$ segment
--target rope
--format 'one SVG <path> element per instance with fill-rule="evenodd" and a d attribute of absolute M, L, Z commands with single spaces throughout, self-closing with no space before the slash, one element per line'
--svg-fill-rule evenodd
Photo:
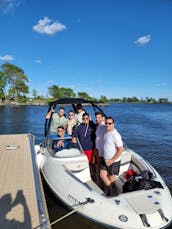
<path fill-rule="evenodd" d="M 94 203 L 94 199 L 88 198 L 87 198 L 85 202 L 80 203 L 80 206 L 77 208 L 68 213 L 56 220 L 50 223 L 50 227 L 51 226 L 61 221 L 71 215 L 78 211 L 80 208 L 89 203 Z M 35 229 L 40 228 L 41 225 L 42 227 L 44 223 L 42 224 L 37 226 L 32 229 Z M 51 220 L 49 219 L 48 217 L 47 222 Z"/>
<path fill-rule="evenodd" d="M 65 215 L 54 221 L 50 223 L 51 226 L 57 223 L 58 222 L 59 222 L 64 219 L 78 211 L 80 208 L 89 203 L 94 203 L 94 200 L 90 198 L 86 198 L 88 199 L 86 201 L 81 203 L 79 207 L 73 210 Z"/>

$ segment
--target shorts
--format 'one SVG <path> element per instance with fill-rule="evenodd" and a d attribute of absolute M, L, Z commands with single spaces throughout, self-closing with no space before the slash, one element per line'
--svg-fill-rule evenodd
<path fill-rule="evenodd" d="M 89 163 L 94 164 L 94 160 L 93 151 L 92 149 L 90 150 L 84 150 L 84 154 L 87 156 Z"/>
<path fill-rule="evenodd" d="M 114 175 L 118 175 L 119 174 L 120 162 L 121 161 L 115 162 L 109 166 L 106 165 L 105 159 L 102 160 L 101 170 L 106 170 L 110 176 Z"/>

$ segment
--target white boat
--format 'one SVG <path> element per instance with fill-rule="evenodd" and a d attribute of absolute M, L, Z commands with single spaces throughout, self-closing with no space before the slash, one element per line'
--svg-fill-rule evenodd
<path fill-rule="evenodd" d="M 40 148 L 36 146 L 36 157 L 37 163 L 47 183 L 56 196 L 70 208 L 77 211 L 80 214 L 92 220 L 110 227 L 112 228 L 135 229 L 149 228 L 153 229 L 166 228 L 172 223 L 172 198 L 169 189 L 159 174 L 152 166 L 136 153 L 129 149 L 125 149 L 122 155 L 120 168 L 118 176 L 116 178 L 116 189 L 118 194 L 114 197 L 110 197 L 106 196 L 102 189 L 91 179 L 87 157 L 83 153 L 83 151 L 78 141 L 77 146 L 71 144 L 70 149 L 64 149 L 56 153 L 53 152 L 52 145 L 53 140 L 49 134 L 50 122 L 46 121 L 45 130 L 45 139 Z M 154 187 L 127 192 L 124 193 L 123 188 L 126 181 L 126 172 L 132 169 L 136 174 L 140 174 L 144 171 L 148 171 L 152 174 L 151 181 L 156 183 Z M 65 104 L 86 103 L 91 102 L 80 99 L 64 99 L 50 103 L 49 110 L 59 104 Z M 96 104 L 92 103 L 95 109 L 100 109 Z M 69 138 L 63 140 L 70 141 Z M 138 180 L 142 178 L 140 178 L 137 175 Z"/>

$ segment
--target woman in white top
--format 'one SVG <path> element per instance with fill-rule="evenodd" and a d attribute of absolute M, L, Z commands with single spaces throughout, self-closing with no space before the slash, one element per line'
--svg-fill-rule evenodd
<path fill-rule="evenodd" d="M 77 113 L 75 114 L 75 118 L 77 122 L 78 125 L 82 123 L 83 121 L 82 117 L 83 119 L 83 115 L 85 112 L 83 109 L 82 104 L 78 104 L 77 103 L 76 108 Z"/>
<path fill-rule="evenodd" d="M 70 110 L 68 113 L 69 117 L 67 123 L 67 133 L 70 135 L 72 135 L 74 127 L 76 126 L 77 122 L 75 118 L 75 116 L 74 111 Z"/>

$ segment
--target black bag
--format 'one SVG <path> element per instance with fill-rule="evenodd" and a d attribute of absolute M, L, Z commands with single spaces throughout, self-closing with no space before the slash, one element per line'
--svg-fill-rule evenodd
<path fill-rule="evenodd" d="M 145 179 L 150 179 L 154 176 L 153 175 L 149 170 L 145 170 L 143 171 L 138 175 Z"/>
<path fill-rule="evenodd" d="M 154 181 L 155 180 L 145 179 L 140 179 L 137 183 L 135 187 L 135 190 L 143 190 L 141 189 L 148 190 L 154 188 L 163 188 L 160 182 Z"/>
<path fill-rule="evenodd" d="M 134 191 L 137 184 L 137 182 L 134 176 L 131 176 L 133 177 L 129 177 L 131 178 L 126 182 L 125 183 L 123 186 L 123 193 Z"/>
<path fill-rule="evenodd" d="M 159 188 L 163 188 L 163 187 L 160 182 L 155 181 L 151 179 L 153 176 L 153 175 L 150 171 L 146 170 L 142 172 L 137 176 L 132 176 L 123 186 L 123 191 L 124 193 L 139 190 L 143 190 L 141 189 L 147 190 L 158 187 Z"/>

